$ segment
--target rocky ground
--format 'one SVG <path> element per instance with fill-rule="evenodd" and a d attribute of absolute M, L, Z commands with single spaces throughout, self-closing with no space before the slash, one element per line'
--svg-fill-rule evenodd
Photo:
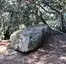
<path fill-rule="evenodd" d="M 12 49 L 6 47 L 10 44 L 7 42 L 3 42 L 6 44 L 2 44 L 4 43 L 0 41 L 0 64 L 66 64 L 66 34 L 62 35 L 57 35 L 49 37 L 46 41 L 47 42 L 43 42 L 45 43 L 43 47 L 37 50 L 30 53 L 25 54 L 20 52 L 15 51 Z"/>

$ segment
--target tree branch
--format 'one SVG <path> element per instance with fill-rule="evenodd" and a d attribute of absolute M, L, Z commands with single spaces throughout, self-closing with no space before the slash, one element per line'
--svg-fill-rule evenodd
<path fill-rule="evenodd" d="M 41 19 L 44 24 L 48 25 L 45 20 L 45 19 L 42 18 L 42 16 L 40 16 L 37 14 L 33 12 L 29 12 L 33 14 L 34 14 Z"/>
<path fill-rule="evenodd" d="M 55 14 L 55 12 L 51 12 L 47 11 L 44 7 L 37 3 L 34 3 L 37 5 L 42 8 L 42 9 L 48 13 L 53 14 Z"/>
<path fill-rule="evenodd" d="M 59 12 L 58 10 L 53 8 L 53 7 L 50 6 L 48 2 L 45 1 L 47 0 L 44 0 L 44 3 L 48 6 L 53 10 L 57 12 L 59 14 L 60 14 L 60 10 Z"/>

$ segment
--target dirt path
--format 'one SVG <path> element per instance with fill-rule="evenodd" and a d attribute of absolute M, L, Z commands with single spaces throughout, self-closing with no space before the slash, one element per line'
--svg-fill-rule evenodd
<path fill-rule="evenodd" d="M 40 49 L 39 49 L 36 51 L 29 54 L 23 54 L 15 51 L 11 49 L 5 50 L 9 53 L 4 54 L 0 54 L 0 64 L 66 64 L 66 34 L 64 35 L 58 35 L 50 37 L 49 38 L 46 42 L 46 44 L 44 44 L 44 47 Z"/>

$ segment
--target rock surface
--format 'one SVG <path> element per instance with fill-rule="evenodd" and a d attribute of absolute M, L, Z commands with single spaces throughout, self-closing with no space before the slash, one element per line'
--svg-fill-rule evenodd
<path fill-rule="evenodd" d="M 19 35 L 21 30 L 17 30 L 19 31 L 15 31 L 10 37 L 11 45 L 10 46 L 14 48 L 15 49 L 16 49 L 19 43 Z"/>
<path fill-rule="evenodd" d="M 36 49 L 42 45 L 43 45 L 43 41 L 44 41 L 47 35 L 47 38 L 49 34 L 52 34 L 52 36 L 55 32 L 55 34 L 59 32 L 55 31 L 54 31 L 51 29 L 46 25 L 38 25 L 36 26 L 30 26 L 26 28 L 23 28 L 23 29 L 13 33 L 10 38 L 11 43 L 11 47 L 16 50 L 18 50 L 22 52 L 26 52 L 31 51 Z"/>

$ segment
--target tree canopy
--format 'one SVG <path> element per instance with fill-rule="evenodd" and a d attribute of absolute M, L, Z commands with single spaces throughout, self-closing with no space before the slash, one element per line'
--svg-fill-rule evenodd
<path fill-rule="evenodd" d="M 66 27 L 65 23 L 66 25 L 66 0 L 0 0 L 0 32 L 1 30 L 0 34 L 3 35 L 6 33 L 6 30 L 10 31 L 9 32 L 9 34 L 11 34 L 15 31 L 19 29 L 21 29 L 22 24 L 24 24 L 26 26 L 38 24 L 42 24 L 43 23 L 49 25 L 51 27 L 55 27 L 59 29 L 60 30 L 65 32 L 66 31 L 65 27 Z"/>

